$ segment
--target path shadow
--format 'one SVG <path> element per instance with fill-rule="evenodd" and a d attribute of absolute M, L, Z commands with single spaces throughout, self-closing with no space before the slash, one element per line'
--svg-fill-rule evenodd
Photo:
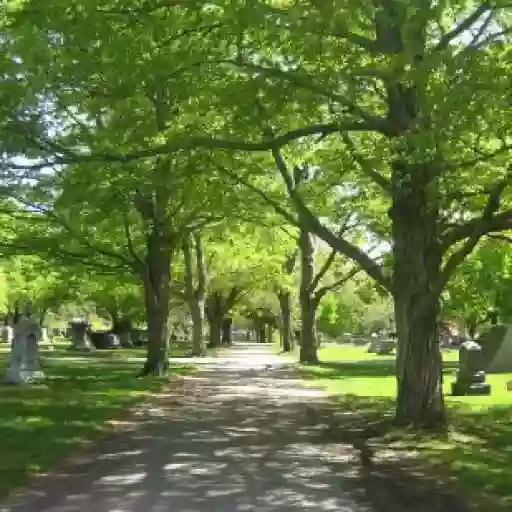
<path fill-rule="evenodd" d="M 66 463 L 53 474 L 35 483 L 26 493 L 0 508 L 0 512 L 104 512 L 108 511 L 153 512 L 173 511 L 180 512 L 293 512 L 297 511 L 376 512 L 466 512 L 471 510 L 449 484 L 422 471 L 418 464 L 408 464 L 409 454 L 397 451 L 377 457 L 373 468 L 363 467 L 359 449 L 351 436 L 333 438 L 325 433 L 331 418 L 343 418 L 337 406 L 319 390 L 301 385 L 292 367 L 259 348 L 243 346 L 230 351 L 230 355 L 205 364 L 199 372 L 185 378 L 179 393 L 161 394 L 149 403 L 138 408 L 117 433 L 104 440 L 91 451 Z"/>

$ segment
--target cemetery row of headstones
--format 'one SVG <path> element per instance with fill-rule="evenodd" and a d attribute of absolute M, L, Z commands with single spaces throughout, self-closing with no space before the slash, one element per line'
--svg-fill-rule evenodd
<path fill-rule="evenodd" d="M 442 347 L 459 347 L 459 358 L 454 380 L 452 384 L 452 396 L 479 395 L 491 395 L 491 386 L 487 381 L 487 373 L 512 373 L 512 325 L 507 325 L 494 323 L 490 328 L 482 332 L 478 338 L 478 342 L 470 339 L 458 333 L 450 333 L 450 337 L 446 335 L 441 336 L 440 343 Z M 352 343 L 357 346 L 367 345 L 369 353 L 384 354 L 391 354 L 395 348 L 396 340 L 377 335 L 370 337 L 356 335 L 349 338 Z M 512 381 L 506 383 L 506 389 L 512 392 Z"/>

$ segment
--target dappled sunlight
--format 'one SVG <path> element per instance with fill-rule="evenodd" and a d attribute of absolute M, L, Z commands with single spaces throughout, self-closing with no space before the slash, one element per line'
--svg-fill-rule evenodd
<path fill-rule="evenodd" d="M 159 390 L 166 381 L 159 379 L 138 379 L 134 377 L 140 367 L 140 363 L 132 363 L 124 360 L 121 352 L 109 351 L 100 356 L 92 355 L 77 358 L 64 349 L 46 353 L 42 360 L 47 379 L 39 385 L 25 386 L 0 386 L 0 498 L 14 487 L 22 485 L 30 474 L 43 473 L 57 461 L 69 454 L 79 445 L 95 439 L 109 429 L 136 428 L 132 418 L 131 424 L 119 417 L 127 408 L 148 394 Z M 5 368 L 6 358 L 0 358 L 0 373 Z M 177 373 L 187 368 L 183 365 L 172 369 Z"/>
<path fill-rule="evenodd" d="M 357 412 L 354 407 L 344 411 L 317 390 L 301 384 L 289 362 L 271 354 L 268 347 L 238 345 L 214 362 L 204 362 L 196 373 L 185 377 L 166 391 L 155 395 L 150 401 L 137 407 L 133 415 L 133 425 L 121 426 L 120 434 L 107 437 L 85 456 L 70 460 L 54 474 L 33 485 L 45 489 L 45 494 L 20 496 L 0 512 L 103 512 L 115 510 L 126 512 L 156 512 L 174 510 L 181 512 L 237 512 L 258 510 L 262 512 L 325 511 L 348 512 L 404 512 L 410 510 L 410 492 L 416 496 L 415 511 L 460 512 L 466 508 L 450 508 L 454 502 L 438 489 L 438 482 L 419 471 L 407 473 L 409 492 L 391 485 L 409 453 L 399 448 L 378 451 L 375 471 L 370 476 L 361 465 L 359 454 L 350 436 L 333 438 L 326 434 L 326 426 L 332 417 L 348 417 L 348 422 Z M 308 417 L 307 408 L 315 408 L 315 418 Z"/>
<path fill-rule="evenodd" d="M 486 379 L 492 386 L 491 396 L 450 397 L 449 390 L 456 366 L 455 359 L 456 350 L 444 352 L 444 383 L 447 404 L 452 426 L 447 436 L 433 437 L 410 432 L 388 431 L 372 439 L 376 451 L 374 459 L 397 467 L 397 461 L 413 475 L 418 470 L 423 477 L 436 478 L 456 482 L 476 498 L 482 498 L 493 505 L 494 510 L 512 510 L 512 498 L 510 491 L 510 469 L 512 462 L 512 393 L 506 390 L 505 382 L 512 379 L 512 374 L 489 374 Z M 394 361 L 366 353 L 364 348 L 339 346 L 325 349 L 329 360 L 316 365 L 301 367 L 300 372 L 307 378 L 309 384 L 326 389 L 340 405 L 336 415 L 342 428 L 349 431 L 364 430 L 365 426 L 380 419 L 392 417 L 395 403 L 396 383 L 394 376 Z"/>

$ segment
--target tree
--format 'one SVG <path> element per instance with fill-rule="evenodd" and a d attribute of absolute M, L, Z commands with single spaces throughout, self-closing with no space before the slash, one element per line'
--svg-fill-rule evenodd
<path fill-rule="evenodd" d="M 186 91 L 194 110 L 203 112 L 204 123 L 179 122 L 151 137 L 140 136 L 137 144 L 86 145 L 90 149 L 84 156 L 69 141 L 58 155 L 58 163 L 75 160 L 122 162 L 198 148 L 249 151 L 272 151 L 302 227 L 354 261 L 394 297 L 398 341 L 397 372 L 398 389 L 396 418 L 399 423 L 435 427 L 445 423 L 437 327 L 440 294 L 459 265 L 487 233 L 509 228 L 512 215 L 505 203 L 509 177 L 508 166 L 510 111 L 508 103 L 509 76 L 510 18 L 504 2 L 463 0 L 438 4 L 417 0 L 410 2 L 384 0 L 375 5 L 362 0 L 305 1 L 291 3 L 259 1 L 251 4 L 219 3 L 215 9 L 202 2 L 174 4 L 162 12 L 161 5 L 146 11 L 130 6 L 119 16 L 114 7 L 115 22 L 87 3 L 73 16 L 72 23 L 99 28 L 100 42 L 79 30 L 70 30 L 67 11 L 50 9 L 53 34 L 65 33 L 66 44 L 58 52 L 68 52 L 67 67 L 47 70 L 39 53 L 16 50 L 27 60 L 34 59 L 54 86 L 58 81 L 61 98 L 72 95 L 74 104 L 92 88 L 70 88 L 69 77 L 95 76 L 95 87 L 103 92 L 105 75 L 114 81 L 116 95 L 130 83 L 147 84 L 147 76 L 154 76 L 154 67 L 174 69 L 172 57 L 179 56 L 189 67 L 191 48 L 202 53 L 199 66 L 216 62 L 211 73 L 195 73 L 173 90 Z M 339 172 L 348 168 L 358 179 L 359 189 L 383 197 L 390 219 L 368 225 L 393 240 L 391 272 L 357 245 L 332 231 L 294 182 L 293 169 L 300 165 L 292 155 L 313 141 L 339 158 L 337 173 L 319 177 L 320 183 L 346 185 Z M 196 45 L 174 33 L 176 55 L 165 52 L 155 56 L 147 47 L 147 29 L 190 28 L 193 24 Z M 135 15 L 140 17 L 114 41 L 103 36 L 107 30 L 124 27 Z M 212 20 L 216 26 L 198 36 L 197 18 Z M 321 157 L 312 154 L 305 160 L 309 170 L 323 161 Z M 92 48 L 86 65 L 76 49 Z M 129 60 L 118 48 L 132 48 Z M 24 44 L 34 44 L 33 37 L 25 33 Z M 143 126 L 141 118 L 131 119 L 131 125 Z M 34 47 L 47 50 L 48 44 L 39 42 Z M 236 28 L 231 36 L 224 27 Z M 102 69 L 93 66 L 93 61 L 102 63 Z M 132 73 L 135 59 L 139 73 Z M 78 73 L 75 62 L 83 62 Z"/>
<path fill-rule="evenodd" d="M 298 241 L 301 257 L 300 290 L 301 330 L 300 339 L 301 343 L 300 362 L 313 363 L 318 362 L 317 351 L 318 346 L 316 333 L 317 311 L 321 302 L 328 293 L 344 285 L 354 277 L 360 270 L 356 267 L 348 269 L 340 266 L 336 269 L 336 251 L 331 251 L 322 261 L 314 256 L 318 249 L 315 250 L 315 240 L 309 232 L 301 230 Z"/>
<path fill-rule="evenodd" d="M 5 291 L 6 320 L 13 322 L 21 307 L 28 302 L 32 303 L 33 310 L 37 314 L 39 323 L 43 325 L 47 315 L 50 311 L 58 309 L 62 303 L 73 299 L 80 286 L 79 280 L 65 269 L 54 267 L 40 258 L 32 256 L 18 256 L 9 258 L 3 261 L 1 268 Z"/>
<path fill-rule="evenodd" d="M 275 231 L 269 228 L 273 224 L 262 224 L 254 222 L 229 226 L 220 223 L 205 245 L 208 278 L 206 306 L 206 310 L 210 331 L 210 345 L 217 346 L 222 340 L 222 326 L 224 321 L 224 341 L 229 342 L 231 312 L 237 303 L 244 299 L 246 295 L 253 295 L 261 290 L 274 290 L 282 287 L 286 279 L 283 275 L 282 263 L 293 241 L 283 230 Z"/>
<path fill-rule="evenodd" d="M 205 311 L 205 305 L 206 283 L 207 280 L 204 253 L 203 240 L 200 234 L 196 234 L 192 237 L 186 238 L 183 243 L 183 256 L 185 269 L 184 274 L 185 296 L 189 309 L 192 321 L 192 353 L 196 356 L 204 355 L 204 342 L 203 335 Z M 196 257 L 193 259 L 192 249 Z"/>
<path fill-rule="evenodd" d="M 469 332 L 470 337 L 474 337 L 479 326 L 489 320 L 489 312 L 496 311 L 501 319 L 506 322 L 512 318 L 512 303 L 509 296 L 509 292 L 511 284 L 512 257 L 508 239 L 499 237 L 499 241 L 490 239 L 482 242 L 466 261 L 462 263 L 443 295 L 443 309 L 445 313 L 464 322 Z"/>
<path fill-rule="evenodd" d="M 25 73 L 33 75 L 34 82 L 44 80 L 42 109 L 47 118 L 54 120 L 60 128 L 42 135 L 31 134 L 55 161 L 67 160 L 67 166 L 49 179 L 36 175 L 39 198 L 31 201 L 31 207 L 54 224 L 55 233 L 72 240 L 73 249 L 68 249 L 66 255 L 85 261 L 84 249 L 101 257 L 103 266 L 135 274 L 143 285 L 149 337 L 147 360 L 142 373 L 164 374 L 167 368 L 171 262 L 190 233 L 224 215 L 216 208 L 222 205 L 221 184 L 215 174 L 207 172 L 208 160 L 192 148 L 179 150 L 171 154 L 145 158 L 133 163 L 126 160 L 111 161 L 107 158 L 87 158 L 87 154 L 106 154 L 114 148 L 127 153 L 140 149 L 142 141 L 157 143 L 184 126 L 201 126 L 205 121 L 196 115 L 196 99 L 200 97 L 201 83 L 190 71 L 207 57 L 217 44 L 210 33 L 215 27 L 205 27 L 195 14 L 184 10 L 165 13 L 142 11 L 136 24 L 130 23 L 130 13 L 107 10 L 99 15 L 96 5 L 84 2 L 71 13 L 62 9 L 57 0 L 45 6 L 45 15 L 28 1 L 13 17 L 13 45 Z M 10 161 L 11 169 L 25 168 L 38 169 L 42 164 L 20 165 Z M 54 254 L 63 252 L 56 240 L 51 249 Z M 176 50 L 173 43 L 175 39 L 183 44 Z M 85 55 L 81 48 L 91 49 Z M 34 247 L 33 239 L 27 245 Z"/>
<path fill-rule="evenodd" d="M 362 2 L 339 1 L 326 3 L 260 4 L 260 15 L 248 20 L 242 9 L 236 14 L 248 23 L 244 47 L 234 64 L 257 83 L 260 108 L 255 121 L 274 127 L 260 143 L 246 144 L 243 149 L 271 148 L 302 228 L 322 238 L 336 250 L 357 262 L 368 274 L 393 295 L 398 339 L 397 372 L 398 389 L 396 419 L 399 424 L 432 427 L 444 425 L 446 420 L 441 384 L 441 364 L 437 329 L 440 295 L 457 267 L 487 233 L 510 228 L 512 213 L 501 200 L 510 181 L 506 162 L 511 145 L 505 131 L 511 119 L 506 99 L 508 60 L 510 21 L 503 4 L 488 1 L 476 6 L 467 0 L 434 8 L 427 2 L 408 3 L 387 1 L 371 7 Z M 279 150 L 286 142 L 315 134 L 331 147 L 331 153 L 341 151 L 351 156 L 350 168 L 361 176 L 360 183 L 370 182 L 371 194 L 378 190 L 388 203 L 393 258 L 391 272 L 351 242 L 333 232 L 312 209 L 294 180 L 295 153 L 302 143 L 293 145 L 286 151 Z M 274 48 L 279 57 L 265 55 L 252 43 Z M 293 130 L 284 131 L 291 109 L 295 111 Z M 304 120 L 308 112 L 310 120 L 314 111 L 319 122 L 314 125 Z M 288 104 L 275 100 L 276 87 Z M 322 163 L 309 157 L 308 167 Z M 327 57 L 317 60 L 318 52 Z M 338 136 L 326 142 L 330 135 Z"/>
<path fill-rule="evenodd" d="M 291 352 L 293 344 L 292 313 L 293 307 L 291 286 L 286 282 L 282 285 L 277 287 L 277 295 L 279 303 L 281 324 L 282 340 L 282 346 L 283 352 Z M 285 277 L 292 276 L 296 266 L 297 256 L 297 249 L 294 248 L 292 252 L 285 255 L 285 260 L 283 264 L 283 270 Z"/>
<path fill-rule="evenodd" d="M 110 319 L 112 323 L 111 329 L 114 334 L 118 335 L 122 346 L 127 347 L 132 346 L 131 334 L 133 327 L 145 319 L 144 304 L 144 293 L 140 281 L 134 276 L 127 276 L 123 279 L 118 276 L 96 276 L 89 274 L 84 280 L 81 292 L 84 299 L 95 304 L 97 313 Z"/>

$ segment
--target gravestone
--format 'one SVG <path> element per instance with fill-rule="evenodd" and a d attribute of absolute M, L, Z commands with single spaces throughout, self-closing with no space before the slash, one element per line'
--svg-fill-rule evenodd
<path fill-rule="evenodd" d="M 367 336 L 358 334 L 354 334 L 351 338 L 351 343 L 356 346 L 362 346 L 366 345 L 370 341 Z"/>
<path fill-rule="evenodd" d="M 38 344 L 41 338 L 41 328 L 36 318 L 32 313 L 30 304 L 28 305 L 22 313 L 14 327 L 14 332 L 7 372 L 5 378 L 5 382 L 13 384 L 20 384 L 29 383 L 44 379 L 44 374 L 41 369 L 39 363 L 39 357 Z"/>
<path fill-rule="evenodd" d="M 396 341 L 392 339 L 383 339 L 379 340 L 379 343 L 376 348 L 375 353 L 378 355 L 388 355 L 392 354 L 396 347 Z"/>
<path fill-rule="evenodd" d="M 132 329 L 131 334 L 131 338 L 133 345 L 138 347 L 146 345 L 148 340 L 148 333 L 146 329 Z"/>
<path fill-rule="evenodd" d="M 69 323 L 69 336 L 71 339 L 72 344 L 72 348 L 79 351 L 91 351 L 96 350 L 89 339 L 88 334 L 89 325 L 84 321 L 74 321 Z"/>
<path fill-rule="evenodd" d="M 41 330 L 41 336 L 40 343 L 45 345 L 46 350 L 48 350 L 53 351 L 54 349 L 53 338 L 49 335 L 49 331 L 48 328 L 42 327 Z"/>
<path fill-rule="evenodd" d="M 484 367 L 485 371 L 489 373 L 508 373 L 512 372 L 512 325 L 499 324 L 491 326 L 491 328 L 481 334 L 478 341 L 482 348 Z"/>
<path fill-rule="evenodd" d="M 486 375 L 484 369 L 484 360 L 482 348 L 479 344 L 473 341 L 467 341 L 462 343 L 459 352 L 459 367 L 456 375 L 456 379 L 452 384 L 452 396 L 479 395 L 490 395 L 491 391 L 491 386 L 486 382 Z"/>
<path fill-rule="evenodd" d="M 370 342 L 368 346 L 367 352 L 370 353 L 376 353 L 377 350 L 379 346 L 380 340 L 381 342 L 380 338 L 374 338 L 372 337 Z"/>
<path fill-rule="evenodd" d="M 2 342 L 8 343 L 12 343 L 14 335 L 14 332 L 12 327 L 8 325 L 6 325 L 1 328 L 1 338 Z"/>
<path fill-rule="evenodd" d="M 120 347 L 120 343 L 119 336 L 109 331 L 93 331 L 90 329 L 87 330 L 87 335 L 96 349 L 100 350 L 115 349 Z"/>
<path fill-rule="evenodd" d="M 135 347 L 133 341 L 132 343 L 131 330 L 123 330 L 118 333 L 117 334 L 119 341 L 120 345 L 124 348 L 131 348 Z"/>

